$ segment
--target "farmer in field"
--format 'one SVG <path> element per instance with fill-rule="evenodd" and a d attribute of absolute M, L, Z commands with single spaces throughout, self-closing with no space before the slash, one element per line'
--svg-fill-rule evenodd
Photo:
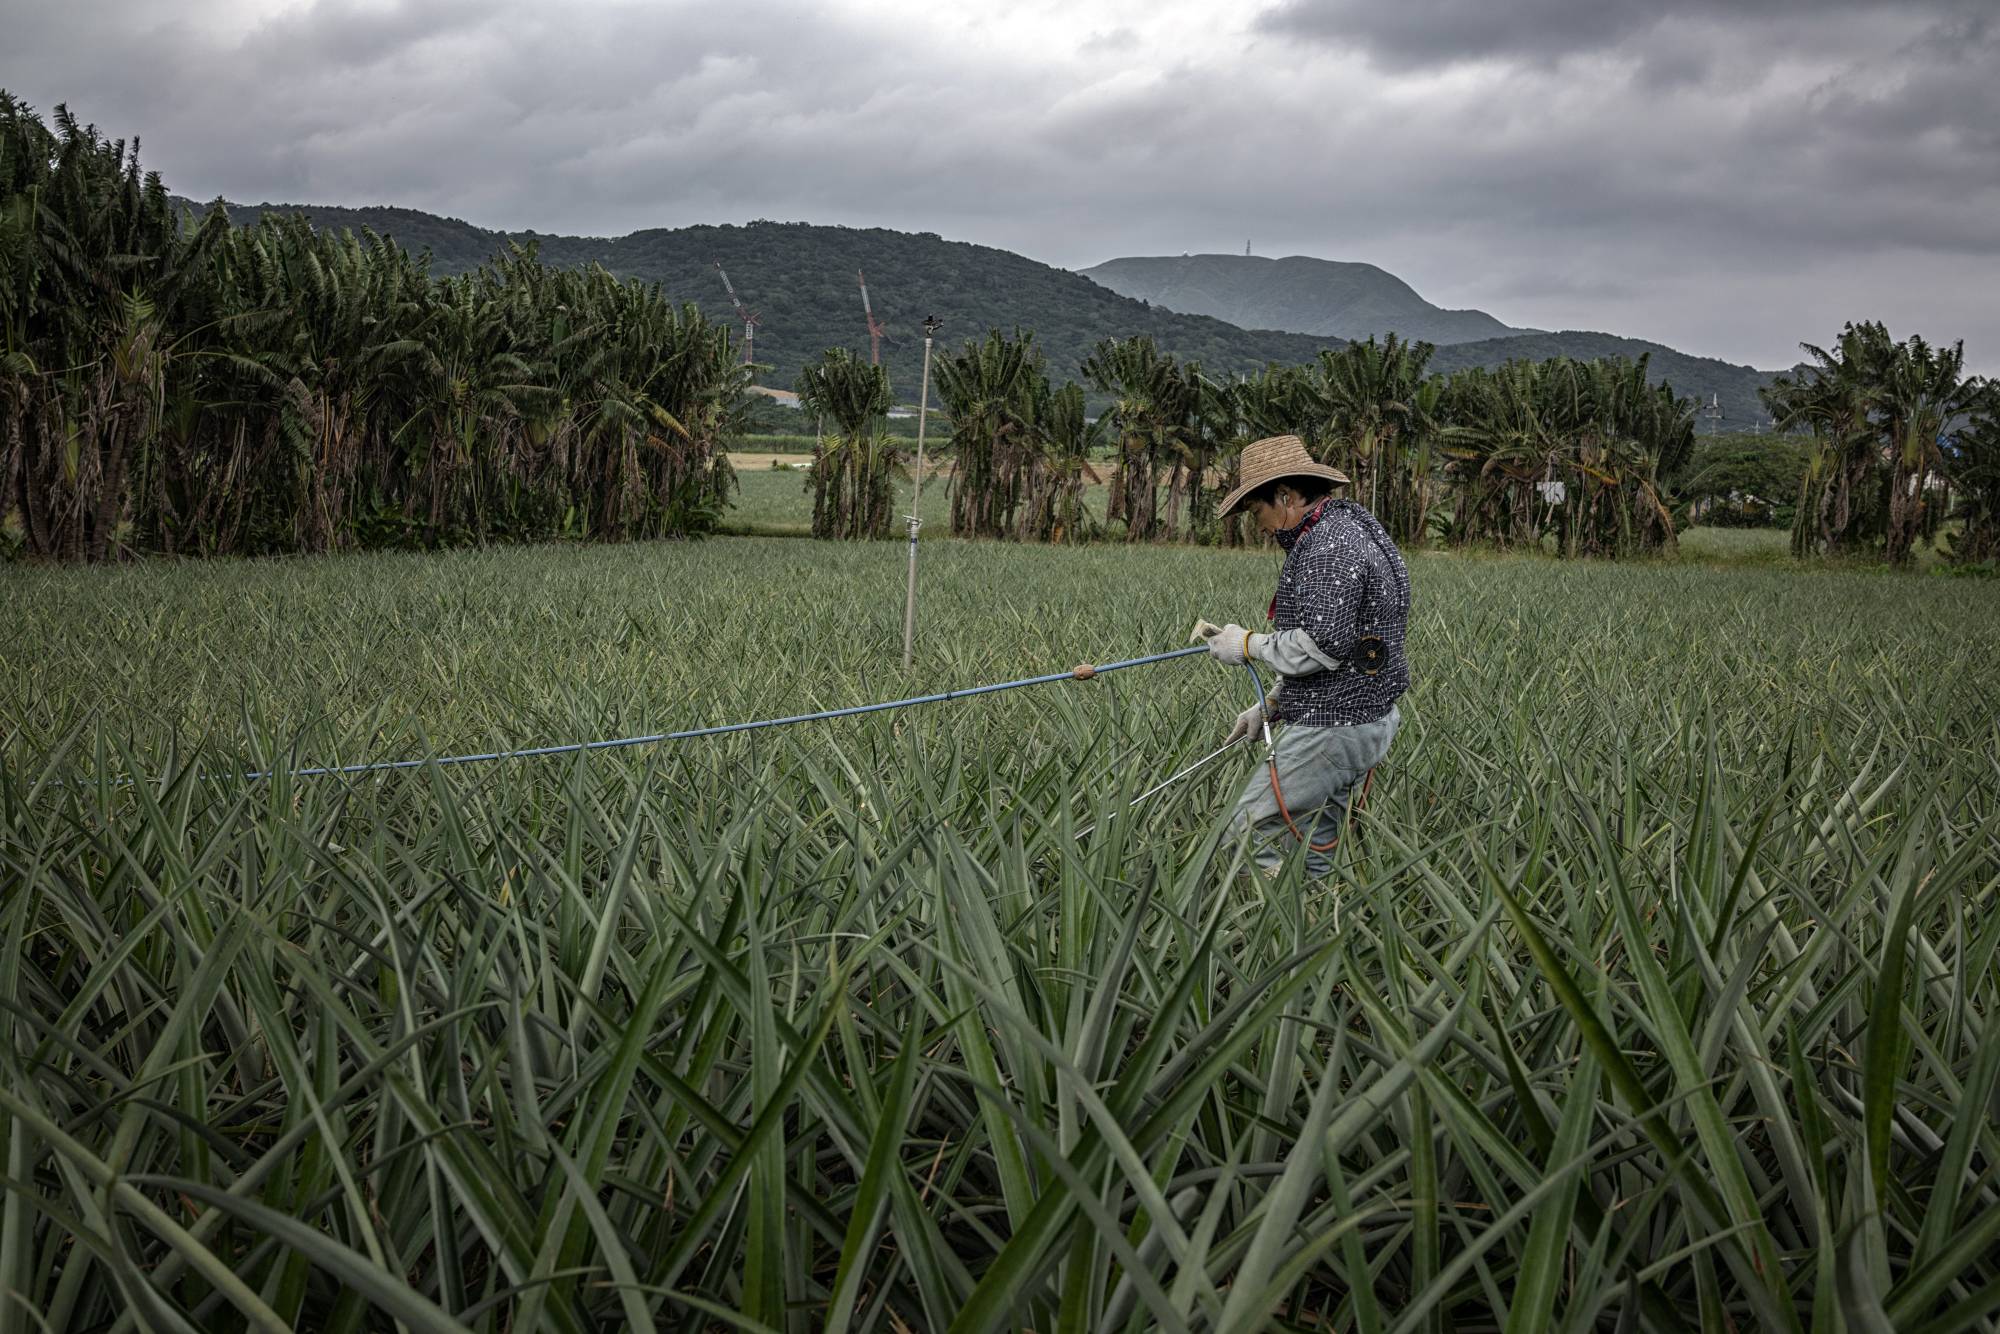
<path fill-rule="evenodd" d="M 1222 518 L 1245 509 L 1285 552 L 1266 633 L 1229 624 L 1207 641 L 1212 655 L 1226 664 L 1262 663 L 1277 673 L 1278 684 L 1264 704 L 1254 704 L 1238 717 L 1227 741 L 1262 738 L 1265 724 L 1285 723 L 1266 762 L 1247 783 L 1231 818 L 1234 831 L 1253 835 L 1255 861 L 1270 876 L 1296 841 L 1307 841 L 1307 872 L 1322 875 L 1346 821 L 1350 803 L 1387 752 L 1400 720 L 1395 703 L 1409 686 L 1404 644 L 1412 593 L 1405 562 L 1384 527 L 1366 507 L 1331 492 L 1351 479 L 1336 469 L 1313 461 L 1299 437 L 1287 435 L 1252 442 L 1241 455 L 1241 484 L 1220 503 Z"/>

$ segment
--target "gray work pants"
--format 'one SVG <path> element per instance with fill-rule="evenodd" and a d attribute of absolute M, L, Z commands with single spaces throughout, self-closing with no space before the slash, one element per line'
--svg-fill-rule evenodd
<path fill-rule="evenodd" d="M 1314 844 L 1329 844 L 1339 836 L 1347 817 L 1350 797 L 1367 772 L 1384 758 L 1401 720 L 1394 706 L 1383 718 L 1364 724 L 1322 727 L 1285 724 L 1277 733 L 1275 751 L 1280 789 L 1293 822 Z M 1268 874 L 1274 874 L 1296 843 L 1271 789 L 1269 766 L 1261 761 L 1246 783 L 1231 818 L 1230 831 L 1239 838 L 1251 834 L 1253 861 Z M 1309 876 L 1323 876 L 1332 866 L 1327 854 L 1307 850 L 1306 867 Z"/>

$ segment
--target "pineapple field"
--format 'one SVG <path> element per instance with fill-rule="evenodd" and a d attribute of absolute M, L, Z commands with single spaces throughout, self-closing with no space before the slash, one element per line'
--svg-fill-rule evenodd
<path fill-rule="evenodd" d="M 350 776 L 286 777 L 297 768 L 540 746 L 840 708 L 1181 648 L 1195 616 L 1258 622 L 1275 570 L 1268 551 L 925 542 L 916 669 L 901 670 L 901 545 L 728 539 L 0 571 L 11 624 L 0 649 L 0 1172 L 0 1330 L 1509 1330 L 1992 1330 L 2000 1307 L 2000 589 L 1989 582 L 1879 573 L 1416 552 L 1406 722 L 1327 878 L 1254 875 L 1223 822 L 1254 761 L 1235 752 L 1136 807 L 1125 804 L 1215 747 L 1250 687 L 1205 656 L 994 695 L 700 741 Z"/>

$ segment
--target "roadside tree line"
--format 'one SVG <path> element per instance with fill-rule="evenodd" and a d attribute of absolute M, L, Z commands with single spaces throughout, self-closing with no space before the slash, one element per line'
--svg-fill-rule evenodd
<path fill-rule="evenodd" d="M 1430 375 L 1431 345 L 1390 336 L 1326 349 L 1308 366 L 1271 366 L 1255 376 L 1211 376 L 1140 338 L 1101 340 L 1081 365 L 1086 384 L 1053 385 L 1031 331 L 993 332 L 938 356 L 933 377 L 949 421 L 951 533 L 1014 540 L 1244 543 L 1243 521 L 1218 519 L 1214 499 L 1235 482 L 1239 450 L 1258 436 L 1296 432 L 1316 456 L 1353 477 L 1352 495 L 1372 507 L 1399 542 L 1551 549 L 1564 556 L 1620 556 L 1670 548 L 1690 499 L 1714 499 L 1717 463 L 1696 467 L 1695 406 L 1666 384 L 1648 384 L 1646 360 L 1556 358 Z M 1764 391 L 1780 432 L 1763 463 L 1794 517 L 1793 550 L 1799 557 L 1861 555 L 1907 564 L 1918 541 L 1937 541 L 1945 558 L 1963 564 L 2000 561 L 2000 384 L 1964 373 L 1963 346 L 1892 339 L 1881 324 L 1849 325 L 1832 351 L 1806 345 L 1810 364 Z M 823 469 L 854 472 L 858 440 L 881 498 L 865 523 L 815 525 L 822 535 L 883 536 L 890 531 L 889 477 L 906 465 L 908 451 L 880 435 L 886 386 L 871 411 L 838 412 L 824 377 L 873 372 L 845 353 L 831 351 L 800 388 L 841 422 Z M 1102 515 L 1083 501 L 1090 482 L 1107 484 Z M 1109 402 L 1094 420 L 1085 411 L 1086 388 Z"/>
<path fill-rule="evenodd" d="M 1796 556 L 1878 554 L 1893 564 L 1909 563 L 1917 541 L 1936 539 L 1946 521 L 1957 518 L 1959 529 L 1943 542 L 1944 555 L 1966 564 L 2000 560 L 2000 383 L 1965 373 L 1963 345 L 1934 346 L 1918 335 L 1897 342 L 1880 322 L 1849 323 L 1831 348 L 1802 345 L 1809 359 L 1792 375 L 1779 377 L 1763 394 L 1779 429 L 1802 433 L 1810 443 L 1792 530 L 1792 550 Z"/>
<path fill-rule="evenodd" d="M 1241 519 L 1220 520 L 1217 496 L 1235 483 L 1240 450 L 1259 436 L 1296 432 L 1318 458 L 1341 468 L 1399 541 L 1553 546 L 1565 555 L 1618 555 L 1658 549 L 1675 538 L 1663 481 L 1685 465 L 1693 444 L 1693 406 L 1666 386 L 1648 386 L 1644 361 L 1555 359 L 1429 376 L 1430 344 L 1389 337 L 1327 349 L 1309 366 L 1273 366 L 1254 376 L 1209 376 L 1198 363 L 1179 361 L 1145 337 L 1102 340 L 1081 365 L 1086 383 L 1053 384 L 1030 331 L 993 332 L 937 357 L 933 377 L 951 426 L 950 528 L 955 535 L 1037 541 L 1193 542 L 1240 546 L 1247 538 Z M 801 401 L 836 426 L 819 451 L 809 485 L 820 495 L 845 496 L 849 476 L 867 476 L 885 490 L 908 454 L 880 434 L 887 399 L 878 372 L 836 349 L 800 380 Z M 879 538 L 890 531 L 887 501 L 867 508 L 880 522 L 851 523 L 845 502 L 834 504 L 816 534 Z M 1083 501 L 1090 482 L 1108 487 L 1101 520 Z M 1095 420 L 1085 410 L 1087 387 L 1109 400 Z"/>

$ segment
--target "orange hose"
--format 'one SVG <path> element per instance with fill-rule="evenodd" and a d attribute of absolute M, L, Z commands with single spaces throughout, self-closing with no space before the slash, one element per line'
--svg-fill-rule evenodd
<path fill-rule="evenodd" d="M 1309 838 L 1296 825 L 1284 801 L 1279 783 L 1277 766 L 1274 754 L 1268 761 L 1270 786 L 1279 811 L 1287 827 L 1296 839 L 1307 844 L 1309 851 L 1323 854 L 1334 849 L 1340 841 L 1339 834 L 1323 845 L 1310 842 Z M 1374 770 L 1372 765 L 1366 772 L 1359 796 L 1348 803 L 1344 826 L 1356 808 L 1365 806 Z"/>

